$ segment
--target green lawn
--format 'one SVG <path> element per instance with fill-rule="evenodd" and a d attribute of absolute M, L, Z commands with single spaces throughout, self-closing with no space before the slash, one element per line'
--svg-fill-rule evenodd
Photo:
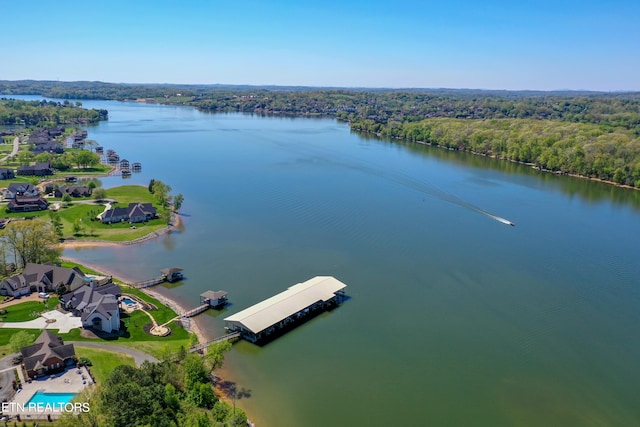
<path fill-rule="evenodd" d="M 0 355 L 3 357 L 11 353 L 9 346 L 9 342 L 11 337 L 16 333 L 20 331 L 24 331 L 26 329 L 12 328 L 0 328 Z M 41 332 L 40 330 L 26 330 L 32 337 L 33 342 L 38 337 Z"/>
<path fill-rule="evenodd" d="M 69 261 L 64 261 L 59 264 L 63 267 L 68 268 L 72 268 L 76 267 L 80 268 L 83 273 L 88 274 L 103 276 L 105 275 L 105 273 L 99 272 L 96 271 L 77 263 Z"/>
<path fill-rule="evenodd" d="M 122 289 L 123 293 L 130 294 L 135 296 L 139 298 L 156 306 L 159 310 L 150 310 L 149 312 L 160 325 L 174 318 L 178 315 L 175 311 L 159 302 L 158 300 L 149 296 L 142 291 L 128 286 L 123 286 Z"/>
<path fill-rule="evenodd" d="M 14 305 L 0 308 L 6 310 L 6 314 L 0 314 L 1 321 L 6 322 L 22 322 L 36 319 L 42 311 L 54 310 L 60 300 L 56 297 L 52 297 L 47 300 L 37 301 L 29 301 Z"/>
<path fill-rule="evenodd" d="M 74 329 L 65 334 L 60 334 L 64 341 L 84 341 L 99 342 L 105 344 L 111 344 L 130 348 L 161 358 L 166 354 L 175 352 L 181 347 L 188 348 L 191 344 L 191 335 L 183 328 L 172 323 L 168 326 L 172 329 L 172 334 L 166 337 L 156 337 L 146 334 L 142 329 L 146 324 L 150 323 L 150 319 L 143 312 L 137 311 L 130 317 L 121 316 L 126 328 L 124 335 L 115 339 L 97 339 L 85 338 L 80 335 L 81 331 L 78 329 Z"/>
<path fill-rule="evenodd" d="M 126 185 L 122 186 L 116 187 L 107 190 L 107 195 L 109 198 L 117 200 L 120 205 L 126 205 L 132 202 L 152 203 L 156 203 L 156 200 L 153 194 L 149 192 L 147 186 L 133 185 Z"/>
<path fill-rule="evenodd" d="M 134 357 L 113 351 L 110 351 L 85 347 L 79 345 L 75 345 L 76 355 L 79 357 L 83 357 L 87 358 L 91 361 L 92 365 L 90 369 L 93 376 L 98 383 L 102 383 L 113 370 L 116 366 L 124 365 L 135 366 Z"/>
<path fill-rule="evenodd" d="M 25 218 L 44 217 L 44 219 L 48 219 L 49 211 L 47 210 L 43 211 L 25 212 L 13 212 L 11 213 L 6 211 L 6 203 L 2 203 L 4 204 L 0 204 L 0 217 L 7 218 Z"/>
<path fill-rule="evenodd" d="M 133 348 L 160 358 L 165 354 L 177 351 L 182 346 L 187 349 L 191 344 L 192 334 L 173 322 L 168 325 L 173 333 L 166 337 L 160 337 L 152 336 L 144 332 L 143 327 L 151 323 L 151 319 L 143 312 L 137 310 L 129 314 L 121 313 L 121 320 L 124 325 L 126 332 L 116 339 L 93 339 L 81 337 L 79 329 L 75 329 L 66 334 L 61 335 L 65 341 L 85 341 L 100 342 Z M 123 293 L 134 295 L 156 306 L 158 310 L 148 311 L 160 325 L 178 316 L 175 312 L 155 299 L 134 288 L 122 286 Z M 72 263 L 66 263 L 65 266 L 76 266 Z M 83 271 L 91 272 L 82 266 Z"/>
<path fill-rule="evenodd" d="M 97 215 L 104 211 L 105 206 L 94 202 L 89 204 L 79 203 L 75 200 L 69 204 L 64 204 L 57 212 L 62 222 L 64 238 L 82 240 L 102 240 L 116 242 L 124 242 L 140 238 L 166 227 L 166 219 L 171 213 L 166 209 L 157 207 L 160 218 L 143 223 L 132 224 L 125 222 L 110 224 L 104 224 L 99 221 L 92 221 Z M 107 190 L 107 197 L 117 201 L 116 206 L 127 206 L 131 202 L 156 203 L 155 199 L 145 186 L 129 185 Z M 45 211 L 8 213 L 0 203 L 0 216 L 8 218 L 23 218 L 41 217 L 47 221 L 51 211 Z M 76 234 L 73 227 L 76 221 L 80 221 L 82 227 L 80 232 Z M 49 199 L 51 203 L 60 199 Z"/>
<path fill-rule="evenodd" d="M 58 211 L 63 223 L 63 231 L 65 238 L 73 237 L 77 239 L 102 240 L 120 242 L 134 240 L 166 227 L 166 216 L 170 213 L 165 209 L 159 208 L 158 212 L 162 218 L 152 220 L 145 223 L 136 223 L 134 228 L 127 222 L 111 224 L 104 224 L 99 221 L 92 221 L 98 214 L 104 211 L 104 206 L 96 204 L 88 205 L 75 203 Z M 154 203 L 155 199 L 145 186 L 128 185 L 107 190 L 107 197 L 117 201 L 117 206 L 126 206 L 130 203 L 136 202 L 147 203 Z M 74 235 L 73 225 L 76 220 L 80 220 L 85 228 L 78 235 Z"/>

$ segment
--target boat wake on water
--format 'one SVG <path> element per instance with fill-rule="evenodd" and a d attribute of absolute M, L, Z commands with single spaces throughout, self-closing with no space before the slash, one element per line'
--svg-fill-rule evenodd
<path fill-rule="evenodd" d="M 491 213 L 471 203 L 467 202 L 448 192 L 439 188 L 434 184 L 419 180 L 412 176 L 397 170 L 386 170 L 379 166 L 362 160 L 352 158 L 342 153 L 334 153 L 327 149 L 314 146 L 301 146 L 295 143 L 291 144 L 280 141 L 272 140 L 261 135 L 260 138 L 269 141 L 286 150 L 292 152 L 305 156 L 311 156 L 315 162 L 322 162 L 372 175 L 401 185 L 419 192 L 424 195 L 462 207 L 481 214 L 501 223 L 511 226 L 515 226 L 515 223 L 509 220 Z"/>

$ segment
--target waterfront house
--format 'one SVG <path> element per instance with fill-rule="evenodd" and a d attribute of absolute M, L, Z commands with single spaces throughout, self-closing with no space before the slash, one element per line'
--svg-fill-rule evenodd
<path fill-rule="evenodd" d="M 60 298 L 61 306 L 75 315 L 80 317 L 84 328 L 90 328 L 102 332 L 111 333 L 120 330 L 120 322 L 118 298 L 121 296 L 122 292 L 119 286 L 111 282 L 101 286 L 97 286 L 93 283 L 81 287 L 72 292 L 65 294 Z"/>
<path fill-rule="evenodd" d="M 0 282 L 0 295 L 9 296 L 16 296 L 27 295 L 33 292 L 47 292 L 56 291 L 60 285 L 64 285 L 67 291 L 72 291 L 77 289 L 90 281 L 79 268 L 69 268 L 61 267 L 50 264 L 45 264 L 27 263 L 23 272 L 5 279 Z"/>
<path fill-rule="evenodd" d="M 157 211 L 155 207 L 153 207 L 151 203 L 141 203 L 130 203 L 127 208 L 122 208 L 118 207 L 107 210 L 102 217 L 102 223 L 110 223 L 126 221 L 133 223 L 145 222 L 157 217 Z"/>
<path fill-rule="evenodd" d="M 103 214 L 101 219 L 103 223 L 109 224 L 112 223 L 120 222 L 128 220 L 128 208 L 115 207 L 108 210 Z"/>
<path fill-rule="evenodd" d="M 24 347 L 20 350 L 22 356 L 24 368 L 29 378 L 35 378 L 42 375 L 63 371 L 66 367 L 75 365 L 76 361 L 75 349 L 73 344 L 65 344 L 61 338 L 49 330 L 44 330 L 32 345 Z"/>

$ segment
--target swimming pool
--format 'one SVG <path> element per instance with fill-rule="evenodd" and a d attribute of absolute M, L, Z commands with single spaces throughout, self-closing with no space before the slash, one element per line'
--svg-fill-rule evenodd
<path fill-rule="evenodd" d="M 49 405 L 55 407 L 62 407 L 71 401 L 76 395 L 76 393 L 60 393 L 46 392 L 39 389 L 29 400 L 26 405 L 30 405 L 43 406 Z"/>
<path fill-rule="evenodd" d="M 137 304 L 137 302 L 129 298 L 125 297 L 121 299 L 125 304 L 129 305 L 133 305 Z"/>

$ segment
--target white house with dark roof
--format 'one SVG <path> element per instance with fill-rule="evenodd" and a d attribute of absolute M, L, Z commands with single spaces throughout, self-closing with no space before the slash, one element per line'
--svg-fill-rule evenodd
<path fill-rule="evenodd" d="M 14 199 L 18 196 L 27 197 L 38 197 L 40 194 L 38 189 L 34 185 L 27 183 L 11 183 L 3 192 L 4 199 Z"/>
<path fill-rule="evenodd" d="M 84 328 L 89 328 L 108 333 L 117 332 L 120 328 L 120 315 L 118 299 L 122 292 L 119 286 L 112 283 L 100 286 L 96 286 L 92 284 L 83 286 L 73 292 L 67 293 L 60 298 L 60 302 L 62 307 L 80 317 Z"/>

